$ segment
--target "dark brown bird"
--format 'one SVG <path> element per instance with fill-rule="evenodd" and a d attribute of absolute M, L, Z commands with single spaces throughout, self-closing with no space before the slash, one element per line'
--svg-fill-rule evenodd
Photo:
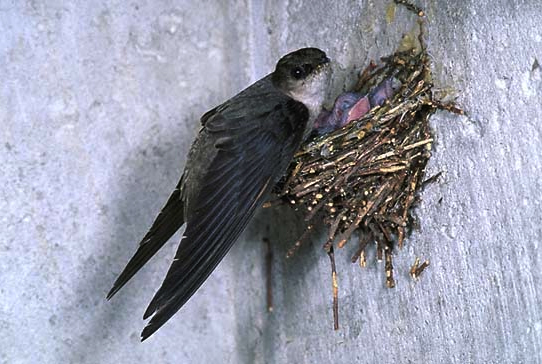
<path fill-rule="evenodd" d="M 136 252 L 115 282 L 107 297 L 112 298 L 184 223 L 186 228 L 172 264 L 160 288 L 150 303 L 144 315 L 144 319 L 152 317 L 142 333 L 142 341 L 149 337 L 178 311 L 196 291 L 220 262 L 247 225 L 257 208 L 261 206 L 275 184 L 285 172 L 295 152 L 312 130 L 314 122 L 322 107 L 330 75 L 329 60 L 324 52 L 315 48 L 303 48 L 287 55 L 280 59 L 274 71 L 227 101 L 204 114 L 201 119 L 202 128 L 191 147 L 182 177 L 166 204 L 141 242 Z"/>

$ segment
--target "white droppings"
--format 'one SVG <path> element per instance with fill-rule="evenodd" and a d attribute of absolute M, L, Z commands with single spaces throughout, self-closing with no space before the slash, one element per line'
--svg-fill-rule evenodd
<path fill-rule="evenodd" d="M 172 12 L 160 15 L 158 22 L 161 29 L 172 35 L 176 33 L 181 23 L 183 18 L 181 13 L 177 11 Z"/>
<path fill-rule="evenodd" d="M 530 75 L 531 81 L 535 81 L 538 82 L 542 80 L 541 71 L 540 67 L 538 67 L 531 71 Z M 533 63 L 534 65 L 534 60 Z"/>
<path fill-rule="evenodd" d="M 161 52 L 155 49 L 146 49 L 144 48 L 140 45 L 136 43 L 135 46 L 136 51 L 141 55 L 145 57 L 154 58 L 157 62 L 161 63 L 165 63 L 167 61 L 166 57 L 161 54 Z"/>
<path fill-rule="evenodd" d="M 523 166 L 523 165 L 522 161 L 519 155 L 517 155 L 514 161 L 514 170 L 517 171 L 521 170 Z"/>
<path fill-rule="evenodd" d="M 495 86 L 499 89 L 503 90 L 507 88 L 506 81 L 503 79 L 495 79 Z"/>
<path fill-rule="evenodd" d="M 536 88 L 534 86 L 530 76 L 531 76 L 531 72 L 527 71 L 522 74 L 521 79 L 521 86 L 522 94 L 526 97 L 530 98 L 536 96 L 537 92 Z"/>
<path fill-rule="evenodd" d="M 498 109 L 493 109 L 492 112 L 491 110 L 492 116 L 489 121 L 489 125 L 490 129 L 494 132 L 498 132 L 501 128 L 501 124 L 500 119 L 501 116 L 499 111 Z"/>
<path fill-rule="evenodd" d="M 171 24 L 169 28 L 167 30 L 169 33 L 173 35 L 177 30 L 177 25 L 175 24 Z"/>
<path fill-rule="evenodd" d="M 464 124 L 464 128 L 463 129 L 464 135 L 468 136 L 477 137 L 481 135 L 481 127 L 477 121 L 470 120 L 472 121 L 469 122 Z"/>
<path fill-rule="evenodd" d="M 56 99 L 50 104 L 49 109 L 52 113 L 59 113 L 66 108 L 66 104 L 63 99 Z"/>
<path fill-rule="evenodd" d="M 49 104 L 49 108 L 50 114 L 52 118 L 67 117 L 77 114 L 77 106 L 74 101 L 71 95 L 64 95 L 64 97 L 59 98 L 55 99 Z"/>

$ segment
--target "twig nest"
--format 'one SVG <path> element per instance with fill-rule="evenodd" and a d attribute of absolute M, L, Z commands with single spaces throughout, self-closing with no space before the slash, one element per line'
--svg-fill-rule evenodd
<path fill-rule="evenodd" d="M 380 66 L 372 63 L 361 73 L 354 92 L 368 94 L 386 80 L 394 80 L 399 85 L 392 96 L 381 105 L 373 108 L 359 119 L 348 124 L 339 129 L 307 141 L 295 156 L 285 177 L 276 189 L 277 200 L 288 204 L 305 214 L 306 230 L 288 252 L 287 256 L 293 255 L 314 229 L 315 225 L 323 223 L 328 229 L 327 239 L 323 245 L 331 260 L 332 273 L 334 328 L 338 329 L 338 287 L 334 256 L 334 247 L 343 248 L 357 230 L 357 247 L 352 258 L 353 263 L 358 262 L 363 267 L 366 263 L 366 250 L 369 243 L 376 243 L 376 255 L 378 260 L 385 260 L 386 285 L 391 288 L 395 286 L 392 257 L 395 247 L 401 247 L 413 225 L 412 210 L 420 190 L 424 185 L 437 179 L 433 177 L 424 182 L 425 168 L 430 157 L 433 137 L 428 118 L 438 109 L 444 109 L 459 114 L 463 112 L 452 104 L 445 105 L 433 98 L 431 74 L 425 45 L 423 41 L 423 26 L 420 22 L 419 46 L 382 59 Z M 411 276 L 418 277 L 429 262 L 411 268 Z M 400 4 L 419 10 L 403 0 L 395 0 Z"/>
<path fill-rule="evenodd" d="M 396 246 L 401 247 L 413 223 L 411 212 L 424 177 L 425 168 L 429 159 L 433 138 L 428 119 L 438 108 L 460 112 L 452 106 L 446 106 L 433 99 L 431 78 L 426 53 L 423 49 L 400 52 L 383 59 L 379 67 L 373 63 L 361 73 L 357 91 L 366 93 L 386 79 L 398 80 L 400 85 L 394 96 L 386 101 L 383 105 L 372 109 L 360 119 L 328 134 L 309 140 L 296 155 L 277 195 L 282 200 L 305 213 L 307 230 L 287 254 L 292 255 L 320 218 L 328 228 L 328 236 L 325 246 L 327 250 L 334 245 L 343 248 L 355 231 L 359 230 L 358 248 L 352 258 L 353 262 L 365 257 L 365 250 L 369 242 L 376 242 L 378 259 L 386 258 L 386 281 L 388 287 L 393 287 L 392 252 Z"/>

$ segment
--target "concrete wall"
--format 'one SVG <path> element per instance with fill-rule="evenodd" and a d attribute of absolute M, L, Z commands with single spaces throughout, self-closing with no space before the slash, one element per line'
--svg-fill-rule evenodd
<path fill-rule="evenodd" d="M 542 235 L 542 78 L 535 61 L 542 62 L 542 4 L 537 0 L 422 1 L 429 16 L 429 48 L 434 64 L 436 87 L 451 88 L 468 115 L 463 118 L 439 112 L 433 119 L 437 139 L 429 173 L 445 172 L 439 183 L 427 187 L 418 214 L 420 225 L 395 258 L 397 287 L 391 290 L 384 287 L 383 264 L 371 259 L 364 270 L 349 263 L 352 245 L 337 253 L 341 327 L 337 333 L 332 330 L 329 262 L 317 238 L 288 261 L 283 258 L 300 227 L 288 210 L 261 212 L 206 284 L 172 320 L 144 344 L 139 343 L 143 311 L 163 278 L 179 239 L 179 235 L 109 303 L 104 296 L 178 180 L 190 144 L 198 129 L 198 116 L 271 70 L 279 56 L 302 46 L 320 46 L 337 62 L 335 91 L 341 87 L 354 68 L 393 51 L 402 36 L 416 24 L 413 15 L 399 7 L 393 17 L 388 1 L 237 1 L 228 6 L 223 1 L 0 1 L 0 223 L 0 363 L 123 363 L 146 362 L 175 363 L 314 363 L 318 362 L 399 363 L 542 363 L 542 254 L 539 248 Z M 273 241 L 275 310 L 271 315 L 265 310 L 264 235 Z M 431 260 L 431 265 L 418 282 L 411 281 L 407 271 L 417 255 Z"/>

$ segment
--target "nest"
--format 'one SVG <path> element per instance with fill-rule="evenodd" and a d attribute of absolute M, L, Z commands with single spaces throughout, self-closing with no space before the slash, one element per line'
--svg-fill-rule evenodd
<path fill-rule="evenodd" d="M 361 73 L 354 91 L 366 93 L 384 80 L 393 77 L 401 82 L 400 89 L 384 105 L 372 109 L 359 120 L 331 133 L 308 141 L 296 155 L 288 170 L 287 175 L 277 191 L 277 201 L 285 202 L 305 214 L 306 230 L 288 252 L 291 257 L 307 238 L 317 225 L 324 224 L 327 228 L 327 239 L 324 246 L 331 260 L 333 290 L 334 326 L 338 329 L 338 287 L 334 256 L 334 247 L 342 248 L 357 234 L 356 249 L 351 262 L 366 266 L 366 251 L 370 243 L 376 243 L 376 255 L 379 260 L 385 259 L 386 286 L 391 288 L 395 286 L 392 255 L 396 247 L 400 248 L 413 225 L 412 209 L 418 199 L 417 195 L 422 187 L 437 177 L 424 180 L 425 168 L 430 157 L 433 137 L 429 122 L 430 117 L 438 108 L 461 113 L 453 104 L 444 105 L 433 97 L 431 77 L 427 53 L 423 40 L 423 27 L 420 21 L 420 33 L 418 46 L 382 59 L 379 65 L 372 63 Z M 429 263 L 425 262 L 420 267 L 416 263 L 411 270 L 412 277 L 418 276 Z"/>

